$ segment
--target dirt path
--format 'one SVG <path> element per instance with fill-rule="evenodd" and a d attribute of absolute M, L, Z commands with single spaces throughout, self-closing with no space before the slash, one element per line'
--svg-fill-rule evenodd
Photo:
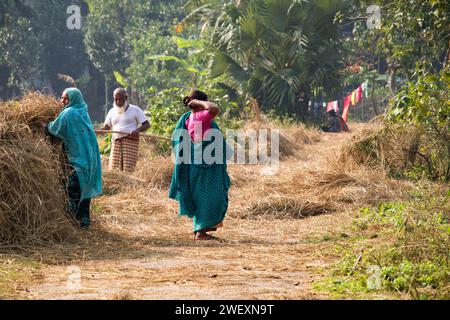
<path fill-rule="evenodd" d="M 216 235 L 224 240 L 216 242 L 198 243 L 191 240 L 191 221 L 177 217 L 177 205 L 167 200 L 167 192 L 155 190 L 135 190 L 136 194 L 114 196 L 114 207 L 110 206 L 110 198 L 104 197 L 97 201 L 93 228 L 86 232 L 86 241 L 74 245 L 51 248 L 40 253 L 44 262 L 32 282 L 22 284 L 17 291 L 17 298 L 34 299 L 312 299 L 328 298 L 313 289 L 313 283 L 322 277 L 320 270 L 329 266 L 329 258 L 323 255 L 324 244 L 316 241 L 317 237 L 338 232 L 352 218 L 344 213 L 336 213 L 300 219 L 276 219 L 272 218 L 240 219 L 230 215 L 226 220 L 225 228 Z M 290 160 L 282 165 L 292 165 L 318 170 L 348 136 L 343 139 L 335 139 L 336 135 L 322 134 L 321 141 L 302 150 L 299 159 L 294 162 Z M 145 191 L 157 200 L 144 202 Z M 232 190 L 230 201 L 234 199 L 238 190 Z"/>

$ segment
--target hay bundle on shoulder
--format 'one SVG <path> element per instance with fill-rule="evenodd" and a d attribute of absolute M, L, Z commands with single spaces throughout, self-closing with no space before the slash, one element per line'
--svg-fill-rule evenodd
<path fill-rule="evenodd" d="M 63 184 L 63 172 L 61 162 L 63 155 L 61 145 L 55 141 L 51 142 L 45 136 L 41 123 L 53 120 L 56 116 L 60 109 L 56 100 L 36 93 L 29 93 L 19 100 L 0 104 L 0 247 L 13 247 L 21 245 L 41 244 L 56 241 L 60 242 L 72 238 L 75 234 L 75 229 L 65 210 L 67 200 Z"/>

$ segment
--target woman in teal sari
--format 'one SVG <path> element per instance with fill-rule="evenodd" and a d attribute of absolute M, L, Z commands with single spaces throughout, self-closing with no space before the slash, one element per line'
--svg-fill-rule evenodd
<path fill-rule="evenodd" d="M 209 235 L 208 232 L 217 231 L 218 228 L 223 226 L 223 222 L 228 208 L 228 193 L 230 186 L 230 179 L 227 173 L 226 154 L 226 144 L 218 126 L 213 119 L 220 113 L 218 107 L 208 102 L 207 95 L 201 91 L 195 90 L 191 95 L 185 98 L 184 103 L 192 109 L 180 118 L 172 137 L 172 144 L 175 152 L 176 162 L 171 184 L 169 197 L 179 202 L 179 212 L 181 216 L 187 216 L 193 219 L 194 225 L 194 240 L 210 240 L 215 238 Z M 214 150 L 215 161 L 208 161 L 205 156 L 205 152 L 215 145 L 220 146 Z M 200 151 L 202 156 L 200 160 L 196 156 Z M 212 132 L 217 134 L 211 138 Z"/>
<path fill-rule="evenodd" d="M 46 125 L 46 133 L 59 139 L 63 142 L 68 161 L 71 168 L 67 183 L 67 192 L 69 201 L 67 210 L 78 222 L 82 228 L 87 228 L 90 224 L 90 200 L 102 193 L 102 182 L 101 159 L 98 144 L 92 123 L 88 113 L 88 107 L 83 98 L 81 91 L 75 88 L 69 88 L 64 91 L 60 101 L 60 103 L 63 109 L 55 120 Z"/>

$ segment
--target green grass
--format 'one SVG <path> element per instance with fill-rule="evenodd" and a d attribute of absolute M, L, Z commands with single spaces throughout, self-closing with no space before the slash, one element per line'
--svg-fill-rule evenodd
<path fill-rule="evenodd" d="M 338 244 L 332 246 L 329 253 L 338 258 L 331 271 L 322 270 L 327 274 L 326 278 L 314 284 L 317 290 L 329 293 L 333 298 L 344 299 L 365 299 L 385 297 L 394 298 L 423 299 L 450 299 L 450 212 L 448 202 L 448 194 L 437 195 L 430 191 L 421 190 L 411 194 L 411 201 L 383 203 L 374 208 L 361 208 L 349 229 L 349 238 L 345 246 Z M 325 241 L 334 241 L 339 239 L 331 237 Z"/>
<path fill-rule="evenodd" d="M 13 298 L 16 294 L 16 290 L 22 286 L 26 282 L 32 278 L 34 272 L 40 268 L 40 264 L 38 262 L 18 256 L 6 255 L 0 255 L 0 299 L 9 299 Z"/>

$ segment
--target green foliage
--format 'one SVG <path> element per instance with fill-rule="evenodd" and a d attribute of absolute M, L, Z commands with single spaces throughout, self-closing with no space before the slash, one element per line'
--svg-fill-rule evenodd
<path fill-rule="evenodd" d="M 393 106 L 388 115 L 391 122 L 398 122 L 406 124 L 413 124 L 418 128 L 420 136 L 417 138 L 420 142 L 420 148 L 418 148 L 417 153 L 421 158 L 425 159 L 425 163 L 420 164 L 409 173 L 413 176 L 422 171 L 427 171 L 433 180 L 441 180 L 450 181 L 450 79 L 450 68 L 448 67 L 441 70 L 438 74 L 430 73 L 426 67 L 418 66 L 415 75 L 415 80 L 407 83 L 403 89 L 397 94 L 393 101 Z"/>
<path fill-rule="evenodd" d="M 407 83 L 405 87 L 399 92 L 394 101 L 394 106 L 390 112 L 390 120 L 400 121 L 431 126 L 437 126 L 440 130 L 448 132 L 450 122 L 450 95 L 449 91 L 450 87 L 450 67 L 443 69 L 437 74 L 428 72 L 423 65 L 419 65 L 416 69 L 415 76 L 416 80 Z"/>
<path fill-rule="evenodd" d="M 183 98 L 187 95 L 185 90 L 177 88 L 172 88 L 156 92 L 148 101 L 149 107 L 146 114 L 150 117 L 150 121 L 152 125 L 150 131 L 155 134 L 167 136 L 171 136 L 172 133 L 181 115 L 189 110 L 188 108 L 182 104 Z"/>
<path fill-rule="evenodd" d="M 128 64 L 129 46 L 125 40 L 124 34 L 128 19 L 126 18 L 132 14 L 134 7 L 134 2 L 127 1 L 107 0 L 109 1 L 87 0 L 90 10 L 89 15 L 87 18 L 84 41 L 86 46 L 86 50 L 94 66 L 102 72 L 108 78 L 112 78 L 114 70 L 123 73 Z"/>
<path fill-rule="evenodd" d="M 125 79 L 120 73 L 121 72 L 115 71 L 113 72 L 117 83 L 118 83 L 123 87 L 125 88 L 129 86 L 128 85 Z"/>
<path fill-rule="evenodd" d="M 100 153 L 105 156 L 109 156 L 111 151 L 112 138 L 112 134 L 108 133 L 110 134 L 106 134 L 103 140 L 103 143 L 100 149 Z"/>
<path fill-rule="evenodd" d="M 18 86 L 22 83 L 26 85 L 28 81 L 27 80 L 36 69 L 41 51 L 32 49 L 39 48 L 39 44 L 38 40 L 32 32 L 33 28 L 32 22 L 28 19 L 24 17 L 16 17 L 6 14 L 3 18 L 3 24 L 0 28 L 0 45 L 2 49 L 2 53 L 0 57 L 0 65 L 6 66 L 9 70 L 10 75 L 8 81 L 8 86 Z"/>
<path fill-rule="evenodd" d="M 344 45 L 343 55 L 346 65 L 361 65 L 364 70 L 354 77 L 364 76 L 364 80 L 369 79 L 371 88 L 369 99 L 369 106 L 372 110 L 369 119 L 374 115 L 381 115 L 388 105 L 388 98 L 393 96 L 404 86 L 407 81 L 414 81 L 416 62 L 422 62 L 426 64 L 427 70 L 435 73 L 445 62 L 449 53 L 448 28 L 450 24 L 450 17 L 448 13 L 450 9 L 449 1 L 443 0 L 407 1 L 401 0 L 360 0 L 350 2 L 350 16 L 343 16 L 343 21 L 348 27 L 347 32 L 352 31 Z M 380 28 L 368 28 L 366 9 L 372 5 L 379 5 L 381 22 Z M 345 82 L 355 84 L 351 75 L 346 77 Z M 355 118 L 353 113 L 351 118 Z"/>
<path fill-rule="evenodd" d="M 300 97 L 307 103 L 312 87 L 320 85 L 330 92 L 338 87 L 339 77 L 338 71 L 341 66 L 339 59 L 340 51 L 340 34 L 338 26 L 334 22 L 335 15 L 345 7 L 345 1 L 323 1 L 261 0 L 257 1 L 244 1 L 237 3 L 230 1 L 223 3 L 215 1 L 192 1 L 191 14 L 185 19 L 199 21 L 203 24 L 202 31 L 208 50 L 213 56 L 210 63 L 210 76 L 214 78 L 226 74 L 223 84 L 236 91 L 247 99 L 254 98 L 264 111 L 272 109 L 281 114 L 289 113 L 299 115 L 306 110 L 307 105 L 300 103 Z"/>
<path fill-rule="evenodd" d="M 354 220 L 354 225 L 362 229 L 367 229 L 369 225 L 376 224 L 381 224 L 390 226 L 398 228 L 404 225 L 405 221 L 405 204 L 401 203 L 383 203 L 379 205 L 377 211 L 370 208 L 361 208 L 360 211 L 361 215 L 360 218 Z"/>
<path fill-rule="evenodd" d="M 450 299 L 450 289 L 448 285 L 450 278 L 450 267 L 449 263 L 450 253 L 450 233 L 449 196 L 441 193 L 434 194 L 420 190 L 412 194 L 413 199 L 409 202 L 382 203 L 376 208 L 361 208 L 358 216 L 353 223 L 357 237 L 363 236 L 361 240 L 348 249 L 344 249 L 344 255 L 335 266 L 333 273 L 316 285 L 317 289 L 330 292 L 340 297 L 362 297 L 366 298 L 372 294 L 405 294 L 414 299 Z M 374 280 L 374 276 L 378 277 L 380 287 L 368 285 Z M 374 232 L 378 234 L 377 238 L 372 236 Z M 376 275 L 373 270 L 380 270 Z M 343 247 L 338 247 L 341 252 Z"/>
<path fill-rule="evenodd" d="M 58 79 L 58 73 L 69 74 L 75 78 L 81 78 L 89 62 L 83 43 L 83 33 L 78 30 L 68 30 L 66 24 L 66 8 L 71 5 L 78 5 L 83 9 L 83 0 L 63 0 L 55 1 L 51 0 L 33 1 L 17 0 L 19 1 L 2 1 L 0 5 L 0 44 L 2 52 L 0 59 L 0 68 L 4 74 L 0 75 L 0 91 L 4 96 L 19 95 L 16 89 L 27 90 L 33 88 L 36 82 L 42 83 L 41 87 L 46 87 L 58 91 L 67 85 Z M 5 75 L 8 80 L 5 84 L 2 79 Z M 7 90 L 12 88 L 13 92 L 8 94 Z"/>
<path fill-rule="evenodd" d="M 381 29 L 367 29 L 365 18 L 355 22 L 354 39 L 358 44 L 358 51 L 364 54 L 360 56 L 371 56 L 374 60 L 379 59 L 386 62 L 391 73 L 395 75 L 398 71 L 403 78 L 409 79 L 414 71 L 417 61 L 427 62 L 432 70 L 437 65 L 442 63 L 442 54 L 449 50 L 448 34 L 450 3 L 445 0 L 435 0 L 413 1 L 396 0 L 392 1 L 382 0 L 374 1 L 368 0 L 354 2 L 354 11 L 356 16 L 365 16 L 365 10 L 369 5 L 378 4 L 381 9 Z M 391 86 L 395 89 L 395 83 Z"/>
<path fill-rule="evenodd" d="M 131 48 L 130 55 L 132 59 L 126 71 L 132 85 L 139 91 L 142 96 L 155 90 L 161 90 L 173 87 L 183 87 L 186 82 L 191 82 L 191 74 L 182 69 L 176 61 L 162 60 L 153 59 L 156 56 L 172 56 L 181 59 L 187 59 L 189 50 L 185 48 L 179 49 L 175 40 L 174 42 L 175 30 L 175 26 L 183 12 L 181 5 L 184 1 L 174 0 L 170 1 L 160 1 L 155 2 L 142 1 L 136 9 L 127 28 L 126 38 Z"/>
<path fill-rule="evenodd" d="M 151 95 L 147 102 L 148 106 L 146 113 L 149 118 L 152 125 L 149 131 L 153 134 L 170 137 L 180 117 L 190 110 L 183 103 L 183 98 L 190 93 L 187 90 L 178 88 L 172 88 L 156 92 Z M 221 115 L 216 119 L 219 125 L 223 129 L 238 129 L 243 125 L 243 121 L 236 118 L 233 114 L 241 109 L 237 103 L 229 101 L 229 97 L 219 89 L 209 88 L 200 88 L 208 93 L 210 101 L 218 105 L 221 110 Z M 157 142 L 156 149 L 158 153 L 168 153 L 170 150 L 170 142 Z"/>

